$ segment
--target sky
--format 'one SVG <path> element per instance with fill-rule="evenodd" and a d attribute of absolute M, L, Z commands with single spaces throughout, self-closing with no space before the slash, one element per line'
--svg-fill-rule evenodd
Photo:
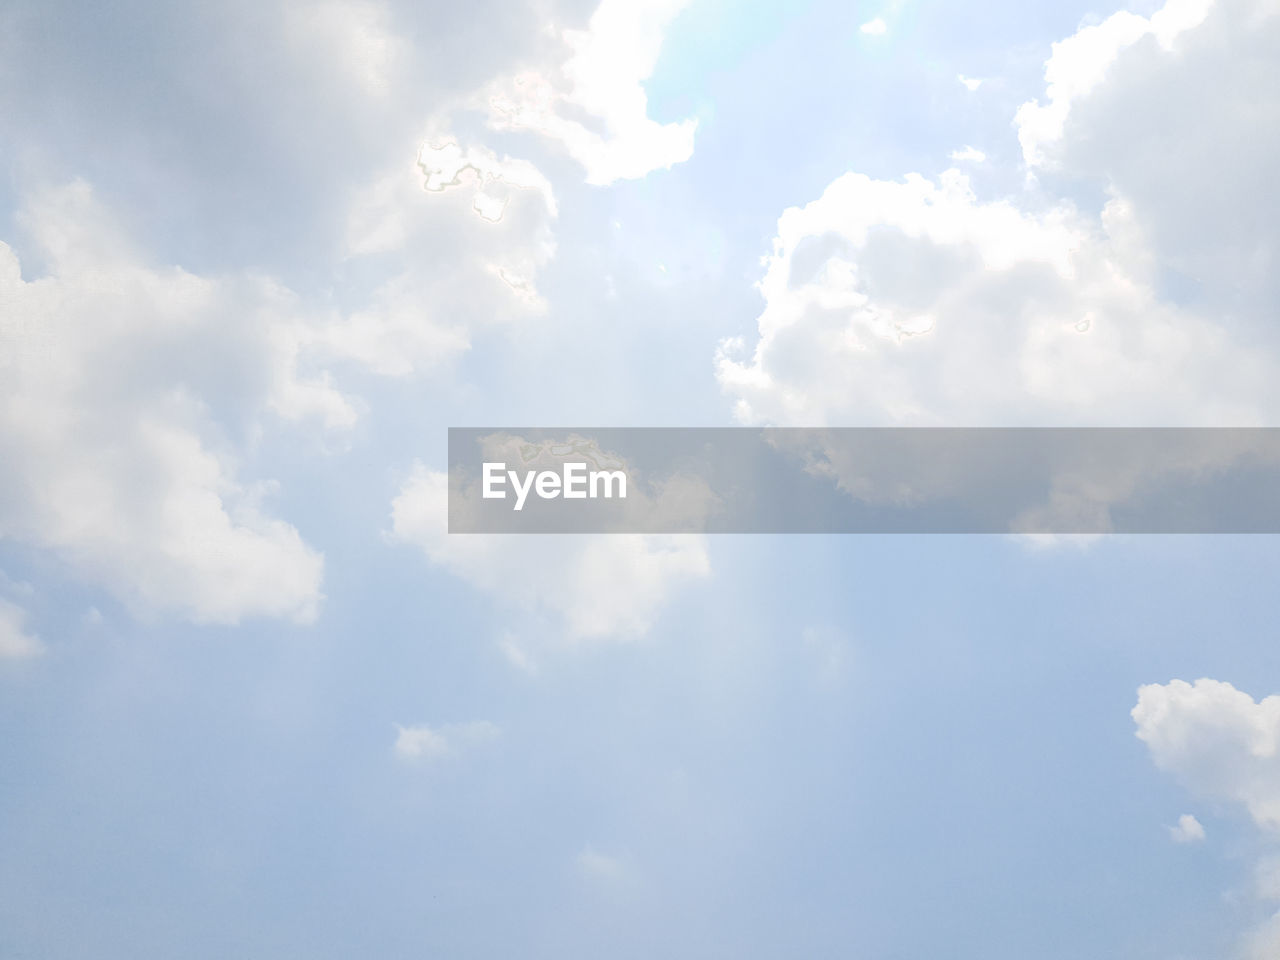
<path fill-rule="evenodd" d="M 448 536 L 444 526 L 448 426 L 1279 426 L 1280 3 L 1270 0 L 1011 3 L 547 0 L 479 3 L 0 0 L 0 958 L 723 958 L 1268 960 L 1280 955 L 1280 650 L 1274 643 L 1280 546 L 1271 536 L 1114 536 L 1037 540 L 990 536 Z"/>

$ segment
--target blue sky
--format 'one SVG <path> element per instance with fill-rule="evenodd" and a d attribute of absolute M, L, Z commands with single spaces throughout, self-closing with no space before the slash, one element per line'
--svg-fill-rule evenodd
<path fill-rule="evenodd" d="M 1280 707 L 1274 579 L 1280 549 L 1270 537 L 1121 537 L 1043 544 L 991 537 L 448 538 L 439 478 L 448 425 L 1275 425 L 1275 204 L 1277 7 L 1267 0 L 1130 4 L 730 3 L 721 0 L 444 5 L 352 0 L 207 6 L 7 2 L 0 15 L 0 957 L 683 957 L 1266 958 L 1280 949 Z"/>

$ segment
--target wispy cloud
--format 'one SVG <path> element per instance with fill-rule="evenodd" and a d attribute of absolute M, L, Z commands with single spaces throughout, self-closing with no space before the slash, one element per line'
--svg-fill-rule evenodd
<path fill-rule="evenodd" d="M 426 725 L 404 726 L 397 725 L 397 736 L 394 746 L 395 753 L 402 759 L 408 761 L 437 761 L 455 755 L 462 751 L 496 739 L 501 732 L 499 727 L 487 721 L 474 721 L 463 723 L 452 723 L 434 727 Z"/>

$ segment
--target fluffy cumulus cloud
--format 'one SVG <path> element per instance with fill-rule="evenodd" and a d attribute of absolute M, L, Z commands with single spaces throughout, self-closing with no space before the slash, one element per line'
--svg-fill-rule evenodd
<path fill-rule="evenodd" d="M 1274 695 L 1257 700 L 1226 682 L 1203 678 L 1192 683 L 1179 680 L 1142 687 L 1132 713 L 1139 739 L 1145 743 L 1156 766 L 1174 776 L 1198 797 L 1242 806 L 1270 843 L 1280 840 L 1280 696 Z M 1280 913 L 1249 936 L 1246 955 L 1258 959 L 1275 957 L 1280 950 Z M 1280 901 L 1280 871 L 1274 858 L 1265 858 L 1259 863 L 1257 893 L 1262 900 Z M 1194 817 L 1183 816 L 1171 835 L 1180 842 L 1203 841 L 1204 829 Z"/>
<path fill-rule="evenodd" d="M 303 374 L 299 365 L 303 329 L 294 297 L 269 281 L 251 277 L 210 278 L 148 264 L 136 254 L 82 182 L 35 196 L 22 215 L 36 256 L 48 272 L 28 280 L 13 248 L 0 243 L 0 456 L 7 467 L 0 479 L 0 534 L 54 550 L 83 574 L 106 584 L 140 611 L 173 613 L 201 622 L 234 622 L 244 616 L 267 615 L 310 620 L 319 602 L 323 560 L 290 525 L 272 517 L 265 504 L 270 488 L 238 479 L 234 451 L 236 439 L 250 432 L 263 415 L 290 421 L 311 418 L 334 428 L 350 423 L 354 410 L 323 376 Z"/>
<path fill-rule="evenodd" d="M 1238 317 L 1268 301 L 1273 283 L 1274 224 L 1261 214 L 1275 179 L 1262 173 L 1277 166 L 1274 81 L 1275 4 L 1225 0 L 1213 4 L 1173 1 L 1150 18 L 1121 14 L 1056 46 L 1047 67 L 1047 93 L 1016 116 L 1028 162 L 1047 177 L 1012 199 L 981 199 L 960 171 L 886 181 L 848 172 L 809 205 L 784 211 L 759 287 L 765 303 L 754 340 L 730 339 L 720 350 L 717 375 L 743 421 L 797 424 L 1253 424 L 1273 419 L 1274 351 L 1258 349 L 1266 332 L 1243 336 Z M 1063 173 L 1100 184 L 1106 200 L 1093 211 L 1054 197 L 1049 187 Z"/>
<path fill-rule="evenodd" d="M 1043 98 L 1023 105 L 1015 117 L 1024 158 L 1033 165 L 1045 163 L 1047 150 L 1062 139 L 1067 119 L 1074 104 L 1098 88 L 1121 53 L 1141 41 L 1149 39 L 1170 53 L 1182 33 L 1203 21 L 1215 0 L 1170 0 L 1165 6 L 1149 18 L 1127 11 L 1120 11 L 1100 23 L 1086 26 L 1070 37 L 1054 44 L 1045 70 L 1046 90 Z"/>
<path fill-rule="evenodd" d="M 555 251 L 549 225 L 557 210 L 550 185 L 530 164 L 447 140 L 424 146 L 412 170 L 360 199 L 347 226 L 352 257 L 378 257 L 391 272 L 349 311 L 308 303 L 270 278 L 245 273 L 212 277 L 148 263 L 83 181 L 33 193 L 21 217 L 32 263 L 47 274 L 29 280 L 14 248 L 0 243 L 0 369 L 0 449 L 13 468 L 0 481 L 0 534 L 53 549 L 90 578 L 105 583 L 139 612 L 176 614 L 200 622 L 231 622 L 254 614 L 312 619 L 319 601 L 322 561 L 293 527 L 272 518 L 265 506 L 272 485 L 239 480 L 235 456 L 269 417 L 276 425 L 311 421 L 331 432 L 353 425 L 359 405 L 335 385 L 338 373 L 353 363 L 390 376 L 430 370 L 468 348 L 473 330 L 538 312 L 543 306 L 534 286 L 535 271 Z"/>
<path fill-rule="evenodd" d="M 477 534 L 450 536 L 447 532 L 448 476 L 418 465 L 404 483 L 392 504 L 392 534 L 396 539 L 420 547 L 434 564 L 456 575 L 515 610 L 536 613 L 546 617 L 571 640 L 636 637 L 648 630 L 675 589 L 709 574 L 709 563 L 705 539 L 697 536 L 613 535 L 508 536 Z"/>
<path fill-rule="evenodd" d="M 621 179 L 632 179 L 688 159 L 693 152 L 696 119 L 663 124 L 650 119 L 643 81 L 651 75 L 661 48 L 664 30 L 689 0 L 602 0 L 585 30 L 571 29 L 562 32 L 563 51 L 557 62 L 525 70 L 495 82 L 485 93 L 491 124 L 498 129 L 533 131 L 559 142 L 568 154 L 584 167 L 588 183 L 608 184 Z"/>
<path fill-rule="evenodd" d="M 1242 804 L 1261 828 L 1280 836 L 1280 696 L 1270 696 L 1258 701 L 1228 683 L 1203 678 L 1191 684 L 1177 679 L 1165 685 L 1144 685 L 1132 714 L 1139 737 L 1146 745 L 1157 767 L 1174 775 L 1197 794 Z"/>
<path fill-rule="evenodd" d="M 1280 7 L 1270 0 L 1172 0 L 1160 12 L 1127 28 L 1137 38 L 1117 51 L 1099 51 L 1097 70 L 1069 59 L 1058 72 L 1059 84 L 1071 88 L 1046 99 L 1023 107 L 1018 116 L 1019 133 L 1033 168 L 1050 181 L 1058 174 L 1090 178 L 1127 202 L 1156 280 L 1175 298 L 1241 329 L 1245 337 L 1270 333 L 1280 289 L 1280 239 L 1272 211 L 1280 207 L 1280 187 L 1273 172 L 1280 167 L 1280 66 Z M 1061 52 L 1056 51 L 1047 68 L 1052 71 Z M 1123 15 L 1117 15 L 1096 28 L 1104 29 Z"/>
<path fill-rule="evenodd" d="M 816 202 L 784 212 L 760 288 L 766 303 L 751 350 L 740 339 L 722 345 L 717 370 L 743 421 L 801 425 L 924 424 L 997 425 L 1051 422 L 1152 424 L 1254 422 L 1272 364 L 1232 344 L 1227 332 L 1208 320 L 1161 300 L 1143 273 L 1128 204 L 1113 199 L 1096 223 L 1065 204 L 1030 212 L 1007 200 L 981 201 L 966 176 L 952 169 L 935 181 L 915 174 L 891 183 L 851 172 L 837 179 Z"/>
<path fill-rule="evenodd" d="M 468 348 L 474 329 L 535 313 L 543 306 L 534 286 L 535 271 L 554 251 L 549 225 L 557 210 L 550 186 L 531 165 L 447 140 L 424 148 L 410 173 L 358 203 L 348 228 L 352 256 L 379 256 L 392 272 L 349 311 L 308 303 L 276 281 L 248 273 L 208 277 L 148 263 L 83 181 L 33 193 L 21 216 L 31 264 L 24 269 L 14 248 L 0 243 L 0 452 L 13 467 L 0 480 L 0 535 L 51 548 L 89 578 L 106 584 L 138 612 L 175 614 L 200 622 L 233 622 L 255 614 L 311 620 L 320 597 L 322 559 L 291 526 L 272 518 L 266 505 L 273 486 L 239 479 L 236 458 L 268 418 L 277 425 L 313 422 L 330 432 L 353 425 L 359 405 L 335 385 L 338 373 L 353 363 L 390 376 L 430 370 Z"/>

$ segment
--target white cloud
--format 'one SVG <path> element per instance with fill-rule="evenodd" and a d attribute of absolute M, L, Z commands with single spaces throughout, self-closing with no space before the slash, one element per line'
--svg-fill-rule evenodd
<path fill-rule="evenodd" d="M 563 30 L 564 59 L 494 82 L 485 93 L 491 123 L 496 129 L 530 130 L 560 142 L 569 154 L 585 168 L 587 183 L 598 184 L 637 178 L 688 159 L 693 153 L 696 119 L 661 125 L 650 118 L 643 81 L 651 75 L 661 48 L 664 30 L 689 0 L 602 0 L 586 30 Z"/>
<path fill-rule="evenodd" d="M 362 307 L 316 331 L 315 344 L 332 358 L 354 360 L 385 376 L 404 376 L 433 370 L 469 350 L 473 332 L 544 312 L 546 305 L 536 289 L 537 273 L 555 253 L 552 225 L 558 210 L 551 184 L 529 161 L 498 155 L 481 145 L 463 146 L 447 132 L 433 137 L 421 146 L 415 166 L 393 169 L 357 193 L 348 215 L 347 248 L 351 258 L 378 257 L 386 267 L 386 276 Z"/>
<path fill-rule="evenodd" d="M 962 74 L 957 74 L 957 80 L 971 92 L 975 92 L 985 82 L 983 78 L 975 78 L 967 77 Z"/>
<path fill-rule="evenodd" d="M 985 162 L 986 158 L 986 153 L 971 146 L 966 145 L 965 147 L 955 150 L 950 153 L 950 158 L 955 161 L 981 163 Z"/>
<path fill-rule="evenodd" d="M 440 193 L 466 185 L 472 199 L 472 208 L 479 217 L 490 222 L 499 222 L 512 195 L 518 191 L 531 191 L 550 217 L 556 217 L 557 205 L 550 182 L 528 161 L 506 157 L 499 158 L 493 151 L 477 144 L 464 149 L 456 140 L 446 136 L 423 143 L 418 152 L 417 166 L 423 179 L 422 188 L 429 193 Z M 387 246 L 370 243 L 368 239 L 353 238 L 352 251 L 359 253 L 383 252 Z"/>
<path fill-rule="evenodd" d="M 1017 121 L 1028 160 L 1095 183 L 1107 198 L 1096 212 L 1049 201 L 1035 184 L 1020 196 L 984 201 L 954 169 L 933 180 L 911 173 L 899 181 L 875 180 L 852 171 L 836 179 L 815 202 L 783 212 L 759 288 L 765 300 L 755 339 L 731 338 L 721 346 L 717 374 L 743 422 L 800 425 L 954 424 L 975 425 L 1251 425 L 1275 419 L 1276 338 L 1270 322 L 1280 290 L 1276 226 L 1257 211 L 1280 204 L 1280 182 L 1269 172 L 1280 167 L 1280 60 L 1280 10 L 1258 0 L 1172 0 L 1151 18 L 1121 13 L 1053 47 L 1045 97 L 1020 109 Z"/>
<path fill-rule="evenodd" d="M 95 201 L 87 185 L 80 182 L 32 196 L 21 216 L 49 273 L 38 279 L 24 280 L 15 251 L 0 243 L 0 457 L 7 467 L 0 481 L 0 534 L 53 550 L 81 573 L 105 585 L 141 613 L 173 613 L 200 622 L 235 622 L 246 616 L 314 617 L 319 603 L 323 560 L 290 525 L 270 516 L 263 505 L 272 487 L 236 479 L 236 437 L 251 436 L 268 414 L 283 420 L 313 419 L 330 428 L 346 427 L 355 417 L 351 404 L 321 375 L 302 375 L 299 361 L 307 331 L 294 296 L 268 280 L 251 277 L 209 278 L 146 265 Z"/>
<path fill-rule="evenodd" d="M 619 638 L 637 637 L 647 631 L 674 590 L 709 573 L 705 537 L 677 535 L 448 535 L 447 530 L 447 475 L 416 465 L 392 503 L 392 532 L 395 538 L 421 548 L 434 563 L 517 610 L 549 615 L 570 639 Z"/>
<path fill-rule="evenodd" d="M 408 727 L 397 725 L 397 735 L 394 746 L 395 755 L 406 761 L 431 762 L 454 756 L 463 751 L 498 738 L 501 732 L 496 725 L 487 721 L 471 721 L 473 722 L 445 724 L 437 727 L 418 725 Z"/>
<path fill-rule="evenodd" d="M 1257 701 L 1229 683 L 1206 678 L 1190 683 L 1180 680 L 1140 687 L 1133 713 L 1138 738 L 1146 744 L 1155 765 L 1173 776 L 1198 797 L 1241 805 L 1269 840 L 1280 838 L 1280 696 L 1272 695 Z M 1245 950 L 1247 957 L 1263 960 L 1273 958 L 1280 947 L 1280 913 L 1249 935 Z M 1257 866 L 1257 894 L 1263 900 L 1280 900 L 1280 872 L 1274 859 L 1266 856 Z M 1186 815 L 1172 832 L 1174 839 L 1183 842 L 1203 839 L 1203 828 Z"/>
<path fill-rule="evenodd" d="M 1126 11 L 1118 12 L 1100 23 L 1083 27 L 1071 37 L 1055 43 L 1045 70 L 1046 89 L 1044 101 L 1029 101 L 1019 109 L 1015 120 L 1025 159 L 1032 166 L 1046 163 L 1046 152 L 1054 142 L 1062 138 L 1067 119 L 1075 103 L 1101 85 L 1121 52 L 1147 37 L 1153 37 L 1165 51 L 1171 50 L 1179 35 L 1203 22 L 1215 0 L 1169 0 L 1162 9 L 1149 18 Z"/>
<path fill-rule="evenodd" d="M 1137 737 L 1145 743 L 1156 765 L 1171 774 L 1198 795 L 1242 804 L 1262 830 L 1280 833 L 1280 696 L 1270 696 L 1258 701 L 1228 683 L 1205 678 L 1192 684 L 1179 680 L 1142 687 L 1132 715 L 1137 727 Z"/>
<path fill-rule="evenodd" d="M 885 35 L 888 30 L 886 22 L 881 18 L 875 18 L 862 24 L 859 29 L 863 34 L 877 36 Z"/>
<path fill-rule="evenodd" d="M 43 651 L 43 646 L 38 637 L 25 629 L 26 612 L 16 604 L 0 597 L 0 659 L 20 659 L 35 656 Z"/>
<path fill-rule="evenodd" d="M 1009 200 L 981 202 L 962 173 L 949 169 L 936 182 L 912 173 L 898 183 L 852 173 L 839 177 L 816 202 L 783 212 L 759 288 L 765 301 L 753 350 L 737 338 L 722 344 L 717 374 L 743 421 L 806 426 L 900 424 L 1005 425 L 1056 423 L 1153 425 L 1255 423 L 1269 391 L 1270 359 L 1233 344 L 1225 328 L 1161 300 L 1143 273 L 1142 250 L 1125 203 L 1114 199 L 1096 224 L 1066 204 L 1045 210 L 1023 210 Z"/>
<path fill-rule="evenodd" d="M 1025 128 L 1044 168 L 1098 184 L 1128 205 L 1135 235 L 1140 238 L 1153 277 L 1172 291 L 1171 295 L 1274 352 L 1277 346 L 1273 320 L 1280 293 L 1280 237 L 1273 218 L 1259 212 L 1280 208 L 1280 181 L 1273 174 L 1280 165 L 1280 65 L 1280 6 L 1269 0 L 1218 0 L 1212 3 L 1169 4 L 1145 23 L 1143 38 L 1117 53 L 1103 81 L 1070 98 L 1070 106 L 1048 136 L 1033 125 Z"/>
<path fill-rule="evenodd" d="M 1053 52 L 1046 64 L 1045 76 L 1046 84 L 1045 102 L 1029 101 L 1019 108 L 1015 120 L 1025 160 L 1032 165 L 1044 164 L 1046 146 L 1061 137 L 1072 102 L 1101 83 L 1109 67 L 1121 50 L 1149 33 L 1150 23 L 1146 18 L 1122 10 L 1099 24 L 1087 26 L 1071 37 L 1053 44 Z"/>
<path fill-rule="evenodd" d="M 1169 828 L 1170 837 L 1176 844 L 1187 844 L 1203 842 L 1206 836 L 1204 828 L 1195 816 L 1188 814 L 1182 814 L 1179 819 L 1177 824 Z"/>
<path fill-rule="evenodd" d="M 319 607 L 323 559 L 266 507 L 274 485 L 242 479 L 241 457 L 271 423 L 313 421 L 330 432 L 352 426 L 361 404 L 334 387 L 331 373 L 355 363 L 381 375 L 402 376 L 433 371 L 468 350 L 476 332 L 545 312 L 536 278 L 555 251 L 556 198 L 547 179 L 528 161 L 503 155 L 452 133 L 448 120 L 490 76 L 511 76 L 516 64 L 542 63 L 558 92 L 554 112 L 593 181 L 603 182 L 677 162 L 691 152 L 694 121 L 663 126 L 647 119 L 643 81 L 653 69 L 665 28 L 684 3 L 603 3 L 586 29 L 533 39 L 525 29 L 443 67 L 455 89 L 424 88 L 438 106 L 415 164 L 411 152 L 349 197 L 345 246 L 358 289 L 342 291 L 345 311 L 302 304 L 292 292 L 266 277 L 240 274 L 210 277 L 152 264 L 130 244 L 83 183 L 38 194 L 26 206 L 34 263 L 49 270 L 41 280 L 24 280 L 13 249 L 0 247 L 0 456 L 21 466 L 0 477 L 0 534 L 56 551 L 83 576 L 105 585 L 141 615 L 172 614 L 200 622 L 231 622 L 257 615 L 312 619 Z M 340 103 L 344 122 L 368 111 L 372 128 L 391 135 L 404 118 L 412 68 L 389 5 L 373 0 L 335 0 L 315 6 L 274 12 L 266 39 L 304 89 L 316 88 L 308 65 L 319 59 L 329 65 L 323 80 L 357 95 Z M 574 603 L 574 634 L 641 630 L 660 585 L 650 584 L 617 615 Z M 328 160 L 343 144 L 314 147 L 319 179 L 330 184 Z"/>

